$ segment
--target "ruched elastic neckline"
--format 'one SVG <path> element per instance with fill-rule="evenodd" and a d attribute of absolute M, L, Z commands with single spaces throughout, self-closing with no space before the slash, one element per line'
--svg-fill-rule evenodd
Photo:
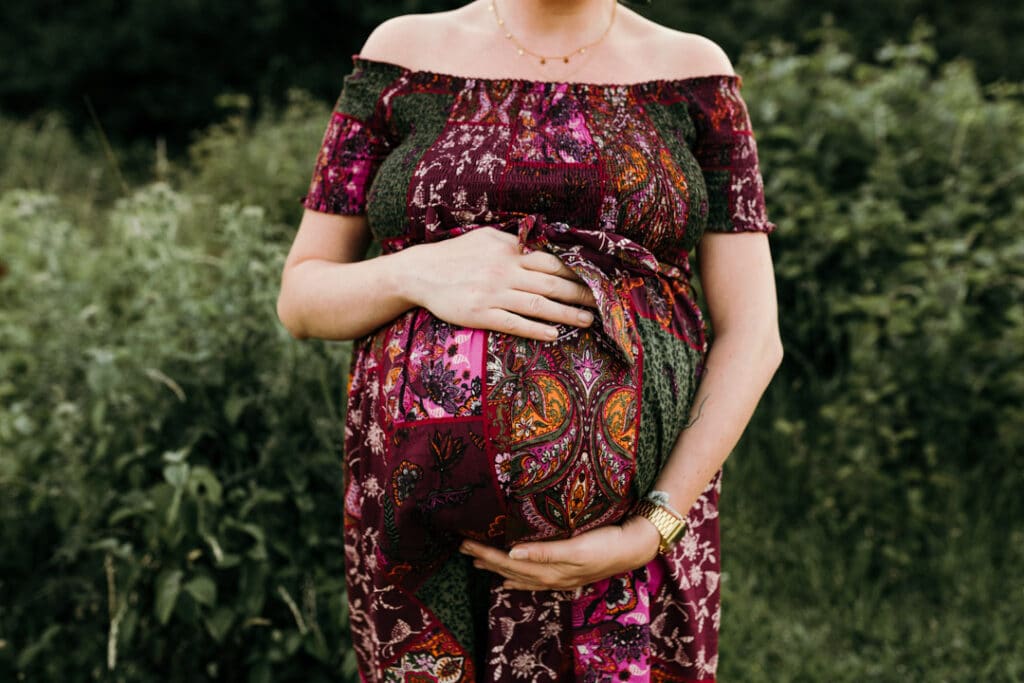
<path fill-rule="evenodd" d="M 638 92 L 659 91 L 679 86 L 700 84 L 705 82 L 728 81 L 734 82 L 737 88 L 742 86 L 742 76 L 735 73 L 708 74 L 677 78 L 662 78 L 630 83 L 611 83 L 568 81 L 553 81 L 515 77 L 496 77 L 460 75 L 423 69 L 415 69 L 383 60 L 367 58 L 357 54 L 352 54 L 353 66 L 364 68 L 386 68 L 399 71 L 405 76 L 423 78 L 461 90 L 478 83 L 517 85 L 524 89 L 538 86 L 588 92 L 611 91 L 616 90 Z"/>

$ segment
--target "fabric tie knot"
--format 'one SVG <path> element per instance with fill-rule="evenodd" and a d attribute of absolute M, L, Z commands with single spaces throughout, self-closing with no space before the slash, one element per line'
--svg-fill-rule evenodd
<path fill-rule="evenodd" d="M 432 209 L 428 207 L 424 229 L 420 238 L 412 234 L 386 241 L 383 246 L 387 254 L 417 243 L 434 242 L 464 234 L 475 229 L 491 227 L 517 236 L 521 253 L 542 250 L 554 254 L 587 285 L 593 294 L 601 323 L 601 330 L 628 365 L 634 365 L 640 350 L 640 337 L 625 294 L 616 287 L 616 281 L 624 277 L 634 276 L 645 277 L 684 278 L 684 273 L 679 267 L 659 261 L 649 249 L 625 236 L 613 232 L 576 228 L 564 222 L 547 220 L 543 215 L 535 213 L 504 213 L 501 220 L 491 223 L 473 223 L 444 228 L 446 221 L 438 220 Z"/>

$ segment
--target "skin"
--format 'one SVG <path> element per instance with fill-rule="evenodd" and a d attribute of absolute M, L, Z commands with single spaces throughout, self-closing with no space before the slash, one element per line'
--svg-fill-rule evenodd
<path fill-rule="evenodd" d="M 419 305 L 454 325 L 493 330 L 543 340 L 555 337 L 553 322 L 589 326 L 593 317 L 581 308 L 595 305 L 590 291 L 555 256 L 542 252 L 519 254 L 515 237 L 491 228 L 476 229 L 458 237 L 364 260 L 371 238 L 365 216 L 330 215 L 306 209 L 285 263 L 277 306 L 279 319 L 295 338 L 357 339 Z M 676 510 L 689 510 L 736 445 L 782 359 L 773 264 L 766 233 L 727 234 L 707 232 L 696 250 L 697 265 L 715 338 L 706 358 L 706 369 L 695 396 L 689 427 L 682 431 L 654 487 L 668 492 Z M 620 5 L 612 29 L 602 42 L 568 64 L 553 61 L 541 67 L 535 60 L 519 56 L 496 23 L 484 0 L 476 0 L 454 11 L 396 17 L 377 26 L 359 53 L 364 57 L 434 72 L 485 77 L 618 83 L 735 73 L 722 48 L 704 37 L 663 27 Z M 478 567 L 502 575 L 507 589 L 570 590 L 644 565 L 656 556 L 660 536 L 652 522 L 634 515 L 618 525 L 603 526 L 566 540 L 520 543 L 509 552 L 467 540 L 459 547 Z M 496 0 L 506 27 L 535 52 L 550 55 L 566 53 L 600 36 L 611 16 L 609 0 Z"/>

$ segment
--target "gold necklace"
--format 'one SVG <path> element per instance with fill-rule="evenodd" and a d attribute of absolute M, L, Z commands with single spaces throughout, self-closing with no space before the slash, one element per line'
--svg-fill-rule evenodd
<path fill-rule="evenodd" d="M 617 0 L 613 0 L 611 18 L 603 33 L 594 41 L 563 55 L 548 56 L 537 53 L 529 49 L 524 45 L 506 28 L 504 19 L 499 16 L 494 0 L 490 0 L 489 9 L 494 15 L 499 26 L 504 32 L 505 38 L 513 42 L 520 56 L 527 54 L 538 58 L 541 65 L 545 65 L 549 59 L 559 59 L 564 63 L 568 63 L 570 58 L 576 54 L 581 55 L 588 49 L 600 43 L 608 34 L 615 20 Z"/>

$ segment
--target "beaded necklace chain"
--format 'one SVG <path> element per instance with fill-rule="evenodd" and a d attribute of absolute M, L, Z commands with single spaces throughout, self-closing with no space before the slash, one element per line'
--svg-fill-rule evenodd
<path fill-rule="evenodd" d="M 499 16 L 494 0 L 490 1 L 489 7 L 505 37 L 515 45 L 520 56 L 527 54 L 537 58 L 540 64 L 545 65 L 549 59 L 559 59 L 564 63 L 568 63 L 570 58 L 575 55 L 583 55 L 587 49 L 596 45 L 602 41 L 610 31 L 614 22 L 616 14 L 617 0 L 613 0 L 611 18 L 603 33 L 594 41 L 563 55 L 542 55 L 531 50 L 524 45 L 506 28 L 504 19 Z"/>

